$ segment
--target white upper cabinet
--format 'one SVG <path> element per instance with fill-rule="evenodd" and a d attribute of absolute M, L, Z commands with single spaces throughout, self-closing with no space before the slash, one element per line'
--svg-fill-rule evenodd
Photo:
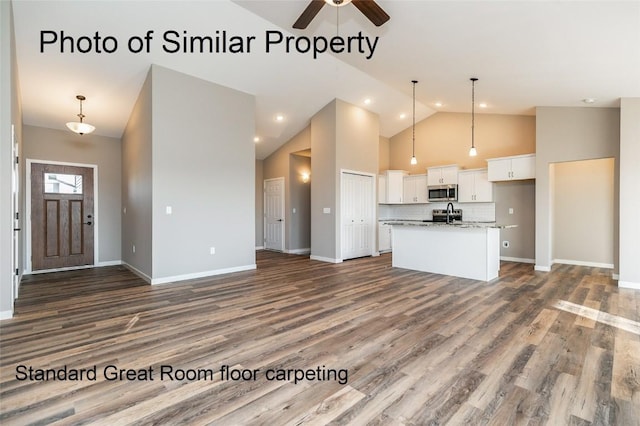
<path fill-rule="evenodd" d="M 404 177 L 404 188 L 403 203 L 406 204 L 428 203 L 427 184 L 427 177 L 426 173 L 421 175 L 408 175 Z"/>
<path fill-rule="evenodd" d="M 387 170 L 384 175 L 384 179 L 383 179 L 385 186 L 385 194 L 384 201 L 379 201 L 379 203 L 386 204 L 403 204 L 404 178 L 408 173 L 406 171 L 398 170 Z M 380 196 L 378 200 L 383 199 Z M 379 185 L 381 181 L 379 178 Z"/>
<path fill-rule="evenodd" d="M 479 169 L 477 170 L 470 170 L 460 171 L 458 177 L 458 202 L 462 203 L 469 202 L 493 202 L 493 190 L 494 184 L 488 180 L 488 174 L 487 169 Z"/>
<path fill-rule="evenodd" d="M 456 165 L 449 165 L 451 166 L 429 167 L 427 170 L 428 185 L 431 186 L 439 185 L 456 184 L 458 183 L 458 175 L 459 167 Z"/>
<path fill-rule="evenodd" d="M 535 154 L 528 154 L 516 156 L 488 159 L 488 181 L 495 181 L 521 180 L 528 179 L 535 179 Z"/>
<path fill-rule="evenodd" d="M 379 175 L 378 178 L 378 203 L 381 204 L 386 204 L 387 202 L 386 185 L 386 175 Z"/>

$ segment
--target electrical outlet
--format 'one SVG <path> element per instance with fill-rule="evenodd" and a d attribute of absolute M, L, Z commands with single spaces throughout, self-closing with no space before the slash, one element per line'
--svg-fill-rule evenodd
<path fill-rule="evenodd" d="M 215 254 L 215 247 L 210 247 L 210 254 L 213 255 Z"/>
<path fill-rule="evenodd" d="M 512 215 L 514 214 L 514 210 L 513 208 L 509 208 L 508 210 L 508 214 Z"/>
<path fill-rule="evenodd" d="M 135 253 L 136 252 L 136 248 L 135 245 L 132 245 L 132 252 Z"/>
<path fill-rule="evenodd" d="M 326 214 L 330 214 L 331 212 L 331 208 L 327 207 L 323 208 L 323 213 Z"/>
<path fill-rule="evenodd" d="M 166 215 L 171 215 L 172 213 L 172 207 L 170 206 L 166 206 L 165 212 L 166 210 Z"/>
<path fill-rule="evenodd" d="M 502 242 L 502 246 L 505 248 L 509 248 L 510 246 L 510 242 L 506 240 Z"/>

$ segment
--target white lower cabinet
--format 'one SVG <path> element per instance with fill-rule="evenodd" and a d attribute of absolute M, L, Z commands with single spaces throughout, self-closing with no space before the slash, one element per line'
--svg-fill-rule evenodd
<path fill-rule="evenodd" d="M 392 251 L 392 238 L 391 234 L 392 230 L 392 225 L 386 225 L 380 221 L 378 228 L 378 251 L 383 252 Z"/>
<path fill-rule="evenodd" d="M 458 202 L 462 203 L 477 202 L 493 202 L 493 190 L 494 184 L 488 180 L 488 173 L 487 169 L 478 169 L 476 170 L 470 170 L 460 171 L 458 177 Z"/>

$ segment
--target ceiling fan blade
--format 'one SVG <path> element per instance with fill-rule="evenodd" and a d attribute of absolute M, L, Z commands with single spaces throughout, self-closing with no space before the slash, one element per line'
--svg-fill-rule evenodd
<path fill-rule="evenodd" d="M 325 0 L 312 0 L 305 10 L 302 13 L 295 23 L 293 24 L 293 28 L 298 29 L 305 29 L 322 8 L 325 4 Z"/>
<path fill-rule="evenodd" d="M 352 4 L 358 8 L 375 26 L 380 26 L 389 20 L 390 16 L 373 0 L 352 0 Z"/>

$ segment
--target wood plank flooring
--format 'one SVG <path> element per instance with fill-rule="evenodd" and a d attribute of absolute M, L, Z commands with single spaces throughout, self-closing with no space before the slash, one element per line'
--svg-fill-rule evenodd
<path fill-rule="evenodd" d="M 550 273 L 534 273 L 532 265 L 502 262 L 500 279 L 489 283 L 393 268 L 390 254 L 335 264 L 320 263 L 301 256 L 259 251 L 258 270 L 151 287 L 121 266 L 24 277 L 14 319 L 0 322 L 0 423 L 4 425 L 48 424 L 71 425 L 85 424 L 348 425 L 640 425 L 640 291 L 618 289 L 606 269 L 556 265 Z M 97 375 L 83 380 L 42 380 L 25 372 L 29 367 L 61 374 L 81 370 Z"/>

